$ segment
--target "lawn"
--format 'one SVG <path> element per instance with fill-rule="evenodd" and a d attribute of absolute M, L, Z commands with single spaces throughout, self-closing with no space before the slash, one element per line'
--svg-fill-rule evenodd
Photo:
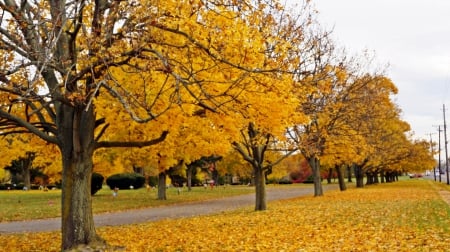
<path fill-rule="evenodd" d="M 269 210 L 261 212 L 253 212 L 253 206 L 230 212 L 206 216 L 161 221 L 115 227 L 98 227 L 99 234 L 107 240 L 109 244 L 124 247 L 124 251 L 302 251 L 448 251 L 450 242 L 450 207 L 440 196 L 440 191 L 449 192 L 448 186 L 425 180 L 407 180 L 394 183 L 369 186 L 362 189 L 351 188 L 345 192 L 329 191 L 322 197 L 303 197 L 269 203 Z M 0 235 L 0 247 L 6 248 L 10 251 L 59 251 L 60 243 L 60 236 L 59 232 Z"/>
<path fill-rule="evenodd" d="M 183 188 L 180 192 L 177 188 L 171 187 L 167 189 L 167 200 L 162 201 L 157 199 L 157 189 L 120 190 L 116 198 L 112 197 L 112 191 L 106 186 L 92 197 L 94 213 L 110 212 L 158 206 L 172 204 L 204 200 L 237 195 L 253 193 L 255 188 L 244 186 L 239 186 L 215 187 L 212 191 L 209 187 L 206 189 L 202 187 L 193 187 L 191 191 L 187 191 L 187 188 Z M 0 191 L 0 222 L 57 217 L 61 216 L 61 190 L 51 190 L 46 192 L 37 190 L 29 191 Z M 302 187 L 307 185 L 298 185 Z"/>

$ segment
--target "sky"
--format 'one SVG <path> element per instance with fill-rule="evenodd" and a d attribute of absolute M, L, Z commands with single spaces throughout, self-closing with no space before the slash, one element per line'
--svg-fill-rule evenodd
<path fill-rule="evenodd" d="M 375 55 L 377 67 L 387 66 L 385 75 L 391 79 L 400 91 L 393 99 L 402 111 L 401 118 L 410 124 L 415 139 L 430 139 L 430 134 L 433 141 L 438 142 L 438 125 L 443 125 L 443 103 L 446 107 L 446 122 L 450 124 L 450 0 L 315 0 L 311 0 L 318 13 L 318 20 L 324 28 L 333 30 L 332 35 L 339 46 L 344 46 L 350 53 L 361 53 L 365 50 Z"/>

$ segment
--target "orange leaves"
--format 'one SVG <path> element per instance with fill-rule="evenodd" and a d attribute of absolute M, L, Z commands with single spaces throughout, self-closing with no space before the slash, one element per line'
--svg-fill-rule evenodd
<path fill-rule="evenodd" d="M 111 244 L 127 244 L 127 251 L 208 251 L 212 249 L 220 251 L 300 251 L 390 251 L 445 250 L 450 237 L 439 225 L 449 225 L 448 214 L 434 221 L 430 219 L 420 220 L 424 216 L 435 216 L 433 204 L 439 203 L 445 210 L 445 206 L 427 186 L 425 180 L 420 184 L 412 184 L 408 181 L 397 185 L 388 185 L 344 192 L 331 192 L 320 198 L 303 198 L 278 202 L 271 205 L 268 211 L 254 212 L 249 209 L 203 217 L 165 221 L 128 227 L 99 229 Z M 138 237 L 132 244 L 122 236 L 118 235 L 109 236 L 114 233 L 120 233 Z"/>
<path fill-rule="evenodd" d="M 450 225 L 449 206 L 441 200 L 429 181 L 414 180 L 376 186 L 363 189 L 351 189 L 345 192 L 331 191 L 321 198 L 305 197 L 271 203 L 268 211 L 256 212 L 249 208 L 206 216 L 161 221 L 127 226 L 98 228 L 99 233 L 109 244 L 126 247 L 125 251 L 303 251 L 445 251 L 450 241 Z M 0 246 L 15 251 L 59 251 L 59 236 L 57 232 L 43 233 L 0 236 Z"/>
<path fill-rule="evenodd" d="M 60 240 L 61 242 L 61 235 L 56 232 L 43 232 L 38 234 L 30 233 L 18 234 L 16 235 L 0 236 L 0 248 L 9 250 L 10 251 L 46 251 L 50 252 L 55 251 L 60 251 L 61 249 Z"/>

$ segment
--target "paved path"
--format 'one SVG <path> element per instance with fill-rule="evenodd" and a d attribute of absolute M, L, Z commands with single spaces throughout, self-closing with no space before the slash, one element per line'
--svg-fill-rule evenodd
<path fill-rule="evenodd" d="M 96 226 L 111 226 L 140 223 L 165 219 L 170 219 L 210 214 L 237 209 L 243 207 L 254 205 L 255 199 L 255 194 L 242 195 L 205 201 L 141 209 L 110 213 L 98 214 L 94 216 L 94 221 Z M 61 217 L 48 219 L 32 220 L 12 222 L 0 222 L 0 234 L 12 233 L 54 231 L 61 229 Z M 267 190 L 267 199 L 268 201 L 292 198 L 309 195 L 313 195 L 313 185 L 309 188 L 288 187 L 278 188 L 271 188 Z M 339 185 L 333 184 L 331 185 L 324 185 L 324 191 L 337 189 Z"/>

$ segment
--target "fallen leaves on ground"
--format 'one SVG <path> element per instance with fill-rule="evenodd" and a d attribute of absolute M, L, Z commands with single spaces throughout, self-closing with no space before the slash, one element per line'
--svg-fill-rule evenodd
<path fill-rule="evenodd" d="M 98 228 L 98 233 L 112 245 L 125 246 L 127 251 L 444 251 L 448 250 L 450 242 L 450 207 L 440 198 L 439 194 L 428 181 L 406 181 L 390 184 L 385 184 L 358 189 L 351 189 L 344 192 L 328 192 L 322 197 L 306 197 L 269 203 L 269 211 L 255 212 L 250 208 L 207 216 L 161 221 L 127 226 Z M 7 248 L 11 251 L 59 251 L 61 237 L 57 232 L 32 234 L 8 235 L 0 235 L 0 247 Z"/>

